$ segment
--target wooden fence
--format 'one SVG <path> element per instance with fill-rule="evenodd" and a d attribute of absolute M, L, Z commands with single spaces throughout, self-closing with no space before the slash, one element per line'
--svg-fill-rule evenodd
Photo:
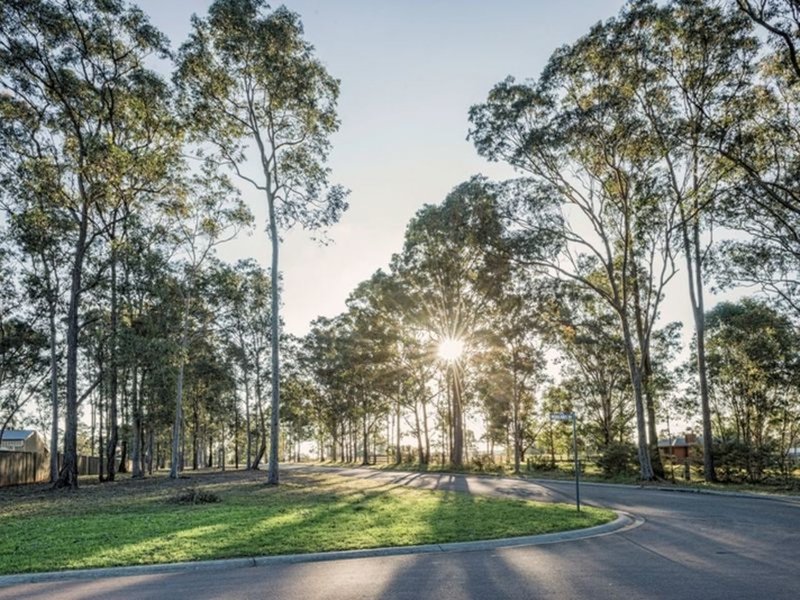
<path fill-rule="evenodd" d="M 9 451 L 1 451 L 0 456 L 0 487 L 12 485 L 45 482 L 49 480 L 50 468 L 48 455 L 36 453 Z"/>
<path fill-rule="evenodd" d="M 100 462 L 100 458 L 81 455 L 78 455 L 78 475 L 95 475 L 99 474 Z M 59 453 L 58 466 L 59 464 L 59 471 L 63 466 L 63 461 L 64 457 L 62 453 Z"/>
<path fill-rule="evenodd" d="M 48 454 L 10 451 L 0 451 L 0 487 L 14 485 L 37 483 L 50 481 L 50 458 Z M 78 475 L 94 475 L 99 474 L 100 458 L 78 455 Z M 59 453 L 59 469 L 63 464 L 63 454 Z"/>

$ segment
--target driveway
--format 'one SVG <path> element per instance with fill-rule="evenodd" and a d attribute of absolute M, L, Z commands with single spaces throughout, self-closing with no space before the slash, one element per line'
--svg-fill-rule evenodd
<path fill-rule="evenodd" d="M 449 598 L 487 600 L 503 598 L 672 599 L 795 599 L 800 597 L 800 500 L 781 500 L 661 491 L 621 486 L 583 484 L 582 499 L 586 502 L 622 510 L 646 520 L 642 526 L 606 536 L 544 545 L 451 553 L 389 556 L 241 568 L 222 571 L 190 571 L 87 580 L 60 581 L 0 588 L 0 599 L 83 598 L 274 598 L 292 600 L 379 598 L 392 599 Z M 345 476 L 378 478 L 418 487 L 532 499 L 565 501 L 574 500 L 574 483 L 536 482 L 455 475 L 386 472 L 361 469 L 338 469 Z"/>

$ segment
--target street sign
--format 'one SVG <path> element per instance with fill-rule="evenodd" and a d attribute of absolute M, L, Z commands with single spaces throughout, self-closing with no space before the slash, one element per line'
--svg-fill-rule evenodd
<path fill-rule="evenodd" d="M 570 421 L 574 420 L 574 413 L 558 412 L 560 413 L 550 413 L 550 421 Z"/>

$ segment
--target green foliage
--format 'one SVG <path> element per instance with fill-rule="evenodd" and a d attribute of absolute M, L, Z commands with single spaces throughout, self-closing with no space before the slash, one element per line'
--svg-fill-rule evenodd
<path fill-rule="evenodd" d="M 283 6 L 271 11 L 264 0 L 217 0 L 210 6 L 207 18 L 194 17 L 189 38 L 180 48 L 175 81 L 181 93 L 181 106 L 188 126 L 195 132 L 199 143 L 207 142 L 218 148 L 218 162 L 227 165 L 242 178 L 267 194 L 271 212 L 281 229 L 298 224 L 307 229 L 331 226 L 347 207 L 345 190 L 339 186 L 327 187 L 329 171 L 324 165 L 330 149 L 329 136 L 339 128 L 336 106 L 340 83 L 328 74 L 322 62 L 314 56 L 313 47 L 303 38 L 304 30 L 299 16 Z M 263 171 L 258 182 L 245 175 L 241 165 L 250 146 L 256 152 Z"/>
<path fill-rule="evenodd" d="M 797 342 L 796 330 L 788 318 L 765 303 L 750 299 L 745 299 L 737 303 L 721 303 L 707 314 L 708 331 L 707 348 L 712 387 L 720 411 L 731 423 L 718 449 L 722 454 L 721 459 L 725 464 L 726 477 L 736 479 L 731 467 L 743 470 L 751 482 L 758 482 L 764 477 L 767 469 L 774 466 L 773 458 L 776 450 L 779 457 L 790 447 L 797 431 L 798 397 L 798 365 L 800 361 L 800 346 Z"/>
<path fill-rule="evenodd" d="M 636 469 L 637 451 L 635 446 L 629 443 L 612 442 L 604 448 L 602 454 L 597 462 L 606 477 L 615 477 L 634 474 Z"/>
<path fill-rule="evenodd" d="M 194 505 L 201 504 L 208 504 L 222 502 L 220 497 L 217 493 L 202 488 L 198 486 L 193 486 L 177 493 L 173 498 L 173 502 L 180 504 L 190 504 Z"/>

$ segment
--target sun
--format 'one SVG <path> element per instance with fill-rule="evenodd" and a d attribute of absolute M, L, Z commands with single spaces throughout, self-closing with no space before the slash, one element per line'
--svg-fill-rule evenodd
<path fill-rule="evenodd" d="M 439 343 L 437 351 L 439 358 L 447 362 L 455 362 L 460 358 L 464 350 L 464 342 L 461 340 L 453 338 L 443 338 Z"/>

